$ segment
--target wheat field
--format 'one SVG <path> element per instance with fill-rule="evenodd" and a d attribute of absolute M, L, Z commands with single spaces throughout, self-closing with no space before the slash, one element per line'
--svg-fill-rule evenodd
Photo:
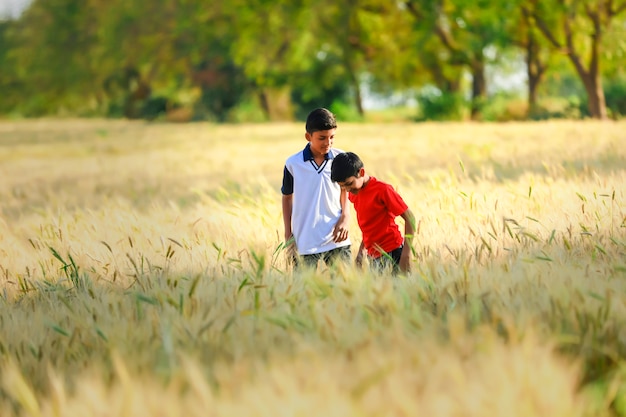
<path fill-rule="evenodd" d="M 335 147 L 359 153 L 369 174 L 394 185 L 418 218 L 412 272 L 405 276 L 381 276 L 349 266 L 292 272 L 283 254 L 280 185 L 284 160 L 305 146 L 303 124 L 218 125 L 199 123 L 185 125 L 99 120 L 0 121 L 0 415 L 5 416 L 501 416 L 626 416 L 626 122 L 561 121 L 497 124 L 453 123 L 339 124 Z M 361 237 L 352 211 L 351 238 L 355 250 Z"/>

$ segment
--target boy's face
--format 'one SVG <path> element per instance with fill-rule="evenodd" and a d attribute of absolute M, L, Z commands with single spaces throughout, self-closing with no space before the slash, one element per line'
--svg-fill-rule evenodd
<path fill-rule="evenodd" d="M 310 148 L 312 153 L 314 157 L 318 157 L 326 155 L 329 151 L 333 144 L 335 136 L 336 129 L 330 129 L 328 130 L 318 131 L 311 133 L 306 132 L 305 136 L 307 140 L 310 144 Z"/>
<path fill-rule="evenodd" d="M 364 175 L 365 173 L 364 168 L 361 168 L 357 174 L 357 176 L 352 176 L 347 178 L 342 182 L 337 182 L 340 186 L 340 187 L 346 191 L 356 195 L 363 187 L 365 183 L 365 179 Z"/>

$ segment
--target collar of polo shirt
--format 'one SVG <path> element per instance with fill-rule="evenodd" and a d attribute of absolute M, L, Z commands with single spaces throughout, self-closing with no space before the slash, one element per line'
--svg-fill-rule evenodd
<path fill-rule="evenodd" d="M 315 159 L 310 149 L 310 144 L 307 144 L 303 151 L 303 158 L 304 162 Z M 334 158 L 333 153 L 329 151 L 325 156 L 326 161 L 327 160 L 332 159 Z"/>

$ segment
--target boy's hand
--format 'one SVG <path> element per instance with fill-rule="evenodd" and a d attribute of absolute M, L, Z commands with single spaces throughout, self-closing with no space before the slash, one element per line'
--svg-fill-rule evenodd
<path fill-rule="evenodd" d="M 355 264 L 358 268 L 362 268 L 363 266 L 363 262 L 365 255 L 366 257 L 367 252 L 365 248 L 364 243 L 362 240 L 355 259 Z"/>
<path fill-rule="evenodd" d="M 285 243 L 285 252 L 287 260 L 287 262 L 293 264 L 291 265 L 295 265 L 297 262 L 297 256 L 298 256 L 296 247 L 295 243 L 295 239 L 292 234 L 289 238 L 286 238 Z"/>
<path fill-rule="evenodd" d="M 402 272 L 410 272 L 410 259 L 411 249 L 409 245 L 405 244 L 402 250 L 400 258 L 399 267 Z"/>
<path fill-rule="evenodd" d="M 334 227 L 333 232 L 333 242 L 340 242 L 346 240 L 348 237 L 348 222 L 344 216 L 342 215 L 338 222 Z"/>
<path fill-rule="evenodd" d="M 342 228 L 337 225 L 336 225 L 333 231 L 333 241 L 336 242 L 340 242 L 346 240 L 348 237 L 348 231 L 346 228 Z"/>

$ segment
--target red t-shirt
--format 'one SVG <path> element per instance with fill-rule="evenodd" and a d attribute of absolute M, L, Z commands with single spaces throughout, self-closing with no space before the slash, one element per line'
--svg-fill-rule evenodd
<path fill-rule="evenodd" d="M 383 254 L 377 248 L 381 248 L 388 253 L 402 246 L 403 238 L 395 221 L 396 217 L 404 213 L 409 208 L 402 198 L 391 185 L 379 181 L 371 176 L 369 182 L 356 194 L 348 193 L 349 200 L 354 204 L 359 226 L 362 232 L 364 245 L 370 257 L 377 258 Z"/>

